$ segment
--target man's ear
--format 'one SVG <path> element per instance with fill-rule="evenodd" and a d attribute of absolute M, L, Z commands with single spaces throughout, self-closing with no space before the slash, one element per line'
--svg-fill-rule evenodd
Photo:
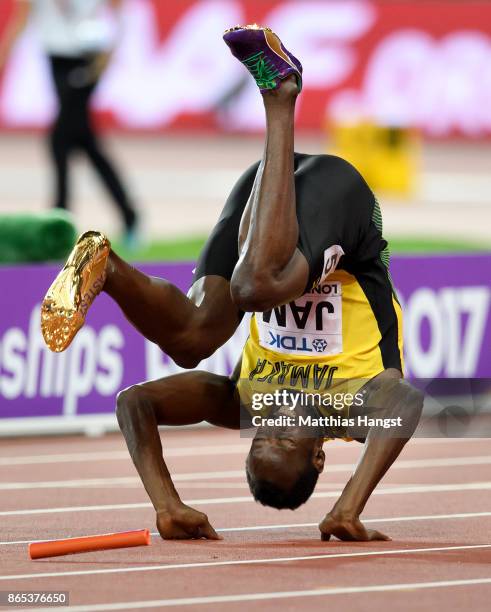
<path fill-rule="evenodd" d="M 323 472 L 325 461 L 325 453 L 322 448 L 322 446 L 317 447 L 314 452 L 313 463 L 318 472 L 321 473 Z"/>

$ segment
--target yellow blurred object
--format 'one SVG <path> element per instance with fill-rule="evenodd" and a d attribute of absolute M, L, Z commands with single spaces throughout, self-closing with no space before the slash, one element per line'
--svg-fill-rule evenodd
<path fill-rule="evenodd" d="M 419 166 L 420 148 L 417 134 L 413 131 L 404 128 L 383 126 L 368 122 L 351 123 L 330 125 L 329 130 L 333 140 L 332 152 L 347 160 L 357 168 L 374 191 L 382 191 L 399 196 L 410 196 L 415 190 Z"/>

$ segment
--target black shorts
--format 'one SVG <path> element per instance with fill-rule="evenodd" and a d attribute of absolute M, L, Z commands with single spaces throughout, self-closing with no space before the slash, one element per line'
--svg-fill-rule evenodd
<path fill-rule="evenodd" d="M 339 157 L 328 155 L 310 155 L 296 153 L 294 163 L 297 212 L 299 227 L 299 238 L 298 247 L 307 259 L 309 266 L 309 286 L 313 283 L 322 271 L 324 251 L 332 245 L 341 245 L 345 254 L 338 267 L 358 267 L 378 256 L 388 246 L 381 233 L 381 227 L 377 227 L 376 211 L 378 207 L 374 195 L 357 170 L 350 164 Z M 218 275 L 230 280 L 238 258 L 238 237 L 241 218 L 251 192 L 259 162 L 249 168 L 239 179 L 228 198 L 219 220 L 206 242 L 196 267 L 194 280 L 210 275 Z"/>
<path fill-rule="evenodd" d="M 382 235 L 382 218 L 376 198 L 363 178 L 353 166 L 339 157 L 328 155 L 309 155 L 296 153 L 294 160 L 297 217 L 299 226 L 298 249 L 304 254 L 309 266 L 309 277 L 304 293 L 318 291 L 318 283 L 327 276 L 330 255 L 336 252 L 334 264 L 336 271 L 345 271 L 356 280 L 369 304 L 380 335 L 379 347 L 382 355 L 383 367 L 402 369 L 398 332 L 400 326 L 394 304 L 394 294 L 388 268 L 389 259 L 388 246 Z M 194 281 L 204 276 L 217 275 L 230 280 L 238 258 L 238 237 L 241 218 L 251 192 L 259 164 L 256 163 L 244 173 L 232 190 L 217 224 L 208 239 L 197 264 Z M 363 331 L 350 329 L 352 335 Z"/>

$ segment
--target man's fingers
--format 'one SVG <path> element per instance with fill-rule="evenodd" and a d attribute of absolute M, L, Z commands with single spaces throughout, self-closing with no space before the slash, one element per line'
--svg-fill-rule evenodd
<path fill-rule="evenodd" d="M 382 541 L 391 541 L 390 537 L 378 531 L 369 529 L 367 530 L 368 540 L 371 541 L 379 540 Z"/>
<path fill-rule="evenodd" d="M 175 529 L 173 529 L 173 530 L 163 534 L 161 533 L 162 538 L 165 540 L 176 540 L 191 539 L 192 537 L 191 535 L 183 530 Z"/>
<path fill-rule="evenodd" d="M 200 529 L 200 536 L 208 539 L 215 540 L 222 540 L 223 536 L 219 535 L 211 525 L 210 523 L 206 522 Z"/>

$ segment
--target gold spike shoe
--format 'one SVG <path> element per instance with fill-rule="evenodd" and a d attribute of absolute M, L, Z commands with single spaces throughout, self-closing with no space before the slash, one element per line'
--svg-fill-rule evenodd
<path fill-rule="evenodd" d="M 42 303 L 41 310 L 41 331 L 46 344 L 54 352 L 64 351 L 70 344 L 78 331 L 83 325 L 89 308 L 97 295 L 102 291 L 106 278 L 106 264 L 110 249 L 110 243 L 107 237 L 99 231 L 88 231 L 81 235 L 77 241 L 65 265 L 50 287 Z"/>

